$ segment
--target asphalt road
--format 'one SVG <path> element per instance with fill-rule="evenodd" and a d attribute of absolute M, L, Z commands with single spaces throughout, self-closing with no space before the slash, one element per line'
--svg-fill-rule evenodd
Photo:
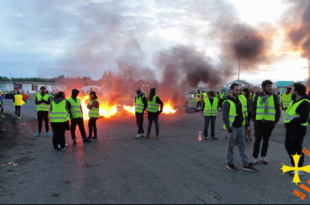
<path fill-rule="evenodd" d="M 15 167 L 11 165 L 1 167 L 0 186 L 0 203 L 137 203 L 235 203 L 310 203 L 310 194 L 292 183 L 293 178 L 287 174 L 282 175 L 282 163 L 289 165 L 289 159 L 284 147 L 285 130 L 282 122 L 277 125 L 271 137 L 268 155 L 269 165 L 260 164 L 256 166 L 258 173 L 251 173 L 242 171 L 242 166 L 237 147 L 235 147 L 235 164 L 240 171 L 234 172 L 226 170 L 226 145 L 225 132 L 222 128 L 222 113 L 219 113 L 216 123 L 216 135 L 219 139 L 199 142 L 197 136 L 198 132 L 203 129 L 204 120 L 201 113 L 188 114 L 180 110 L 176 115 L 160 115 L 160 131 L 162 139 L 156 140 L 153 126 L 151 139 L 134 139 L 137 129 L 134 117 L 114 117 L 110 119 L 99 119 L 98 124 L 98 140 L 84 145 L 80 139 L 77 146 L 73 145 L 68 131 L 66 135 L 68 148 L 65 152 L 53 152 L 52 137 L 33 138 L 37 132 L 36 111 L 34 102 L 30 101 L 22 107 L 22 120 L 13 119 L 14 109 L 11 100 L 5 100 L 5 111 L 10 130 L 1 140 L 0 164 L 11 162 L 19 163 Z M 292 194 L 296 188 L 305 194 L 306 198 L 302 200 Z M 253 142 L 248 142 L 247 152 L 250 159 L 253 148 Z M 310 174 L 306 173 L 300 180 L 305 184 L 310 178 Z M 310 149 L 309 133 L 304 140 L 304 146 Z M 306 156 L 304 165 L 309 164 L 310 160 Z"/>

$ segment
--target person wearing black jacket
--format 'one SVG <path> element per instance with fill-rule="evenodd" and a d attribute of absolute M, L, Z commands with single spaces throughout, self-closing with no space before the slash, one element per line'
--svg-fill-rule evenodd
<path fill-rule="evenodd" d="M 291 166 L 296 167 L 292 156 L 296 154 L 300 155 L 301 157 L 299 161 L 298 167 L 303 167 L 304 161 L 304 155 L 302 151 L 303 147 L 303 140 L 306 135 L 307 131 L 307 122 L 309 118 L 310 108 L 310 103 L 309 98 L 306 94 L 306 88 L 303 84 L 299 83 L 294 83 L 292 91 L 292 102 L 288 108 L 285 113 L 284 120 L 286 131 L 285 147 L 291 161 Z M 298 171 L 298 175 L 303 175 L 303 171 Z M 295 176 L 295 170 L 290 174 Z"/>
<path fill-rule="evenodd" d="M 253 166 L 259 162 L 257 159 L 260 151 L 260 144 L 263 139 L 263 142 L 261 152 L 261 157 L 260 162 L 264 164 L 269 164 L 266 158 L 269 144 L 269 140 L 273 130 L 280 118 L 281 114 L 280 103 L 279 99 L 277 95 L 272 93 L 272 84 L 273 84 L 270 80 L 266 80 L 262 82 L 263 93 L 262 92 L 255 96 L 253 103 L 252 116 L 255 132 L 255 139 L 253 151 L 253 159 L 251 163 Z M 272 103 L 275 107 L 270 107 L 270 100 L 274 99 Z M 265 109 L 265 112 L 257 111 Z M 272 116 L 274 116 L 271 121 Z"/>
<path fill-rule="evenodd" d="M 147 100 L 144 94 L 143 92 L 142 94 L 140 87 L 138 87 L 137 90 L 137 95 L 135 98 L 135 109 L 136 121 L 138 128 L 138 133 L 136 137 L 137 139 L 141 137 L 145 137 L 144 134 L 143 124 L 144 116 L 144 112 L 147 108 Z"/>
<path fill-rule="evenodd" d="M 70 116 L 71 122 L 71 135 L 73 142 L 73 144 L 77 144 L 76 141 L 76 136 L 75 134 L 76 126 L 78 126 L 84 143 L 87 142 L 91 142 L 91 140 L 89 139 L 87 139 L 84 124 L 83 115 L 83 111 L 81 105 L 80 99 L 77 98 L 79 94 L 80 91 L 76 89 L 73 89 L 72 92 L 71 98 L 70 98 L 67 100 L 68 108 Z M 71 103 L 76 104 L 74 105 L 79 104 L 80 106 L 79 110 L 77 111 L 77 109 L 75 108 L 74 112 L 75 112 L 79 112 L 81 117 L 75 117 L 72 113 L 72 107 L 76 107 L 75 106 L 71 105 Z"/>
<path fill-rule="evenodd" d="M 35 137 L 39 137 L 41 134 L 42 128 L 42 124 L 43 118 L 45 123 L 46 134 L 49 138 L 50 134 L 49 133 L 48 114 L 49 106 L 51 103 L 51 101 L 49 97 L 45 92 L 45 90 L 46 88 L 42 86 L 40 89 L 40 93 L 36 96 L 35 104 L 38 106 L 42 106 L 45 105 L 46 107 L 44 112 L 40 107 L 37 107 L 38 111 L 37 110 L 38 128 L 38 132 L 35 136 Z M 39 101 L 38 97 L 42 99 Z"/>

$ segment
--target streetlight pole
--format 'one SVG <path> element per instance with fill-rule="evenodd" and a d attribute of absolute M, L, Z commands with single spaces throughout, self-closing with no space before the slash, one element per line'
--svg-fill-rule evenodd
<path fill-rule="evenodd" d="M 238 76 L 238 84 L 240 84 L 240 52 L 239 54 L 239 63 Z M 241 41 L 244 40 L 248 39 L 248 36 L 246 36 L 240 40 L 239 43 L 240 45 L 241 43 Z"/>

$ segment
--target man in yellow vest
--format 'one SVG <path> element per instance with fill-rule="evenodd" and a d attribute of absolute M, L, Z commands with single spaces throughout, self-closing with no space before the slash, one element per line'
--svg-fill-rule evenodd
<path fill-rule="evenodd" d="M 199 112 L 199 108 L 201 107 L 201 97 L 202 97 L 199 90 L 198 90 L 196 95 L 197 105 L 197 112 Z"/>
<path fill-rule="evenodd" d="M 286 135 L 285 146 L 291 162 L 291 166 L 295 167 L 295 163 L 292 156 L 296 154 L 300 155 L 301 157 L 299 161 L 298 167 L 303 167 L 304 161 L 304 153 L 302 152 L 303 148 L 303 141 L 307 131 L 307 122 L 309 118 L 310 108 L 310 103 L 309 98 L 306 94 L 306 88 L 303 84 L 299 83 L 294 83 L 292 90 L 292 98 L 293 100 L 288 107 L 285 112 L 284 120 L 286 131 Z M 298 175 L 303 175 L 303 171 L 298 171 Z M 290 174 L 295 176 L 295 170 Z"/>
<path fill-rule="evenodd" d="M 40 89 L 40 93 L 36 96 L 36 100 L 35 102 L 37 109 L 38 128 L 38 132 L 35 136 L 35 137 L 39 137 L 41 135 L 42 127 L 42 122 L 44 118 L 45 124 L 46 134 L 49 138 L 50 134 L 49 133 L 48 116 L 48 113 L 50 104 L 50 100 L 49 95 L 45 93 L 45 87 L 42 86 Z"/>
<path fill-rule="evenodd" d="M 280 105 L 279 99 L 277 95 L 272 93 L 272 87 L 273 83 L 269 80 L 262 81 L 262 86 L 263 92 L 262 92 L 255 96 L 254 101 L 252 108 L 252 118 L 254 126 L 255 132 L 255 139 L 253 151 L 253 159 L 251 162 L 252 165 L 258 164 L 259 160 L 257 159 L 260 152 L 260 144 L 263 139 L 261 151 L 261 157 L 260 162 L 264 164 L 269 164 L 266 158 L 269 144 L 269 139 L 275 126 L 278 122 L 280 118 L 281 114 Z"/>
<path fill-rule="evenodd" d="M 243 100 L 241 100 L 237 97 L 240 95 L 240 87 L 237 83 L 233 83 L 230 87 L 230 96 L 227 97 L 223 105 L 223 115 L 224 127 L 228 132 L 227 159 L 227 168 L 231 171 L 237 171 L 237 169 L 233 163 L 234 159 L 233 156 L 235 141 L 239 146 L 239 150 L 240 154 L 243 164 L 243 171 L 256 172 L 258 171 L 250 165 L 246 151 L 245 133 L 245 129 L 250 131 L 250 128 L 246 117 L 246 113 L 244 113 L 243 104 Z"/>
<path fill-rule="evenodd" d="M 71 97 L 67 100 L 68 106 L 68 110 L 70 115 L 71 123 L 71 135 L 73 142 L 73 144 L 77 144 L 76 140 L 75 129 L 76 131 L 76 126 L 78 126 L 84 143 L 88 142 L 92 142 L 91 141 L 90 139 L 87 139 L 84 125 L 83 115 L 83 111 L 81 106 L 81 102 L 79 98 L 78 97 L 80 91 L 76 89 L 74 89 L 73 88 Z"/>
<path fill-rule="evenodd" d="M 204 139 L 207 140 L 208 134 L 208 129 L 210 121 L 211 121 L 211 139 L 217 139 L 217 137 L 215 137 L 215 123 L 217 115 L 218 109 L 219 99 L 215 97 L 214 96 L 214 91 L 209 91 L 208 93 L 208 97 L 204 99 L 203 103 L 202 112 L 204 116 L 205 120 L 204 131 Z"/>
<path fill-rule="evenodd" d="M 287 88 L 286 94 L 285 92 L 282 96 L 281 104 L 282 106 L 282 110 L 286 110 L 292 101 L 292 95 L 291 91 L 290 93 L 291 89 L 292 88 L 288 87 Z"/>
<path fill-rule="evenodd" d="M 144 116 L 144 112 L 147 108 L 147 104 L 148 104 L 147 100 L 145 96 L 141 91 L 140 87 L 138 87 L 137 90 L 137 94 L 135 98 L 135 109 L 136 121 L 138 128 L 138 133 L 136 137 L 138 139 L 142 137 L 145 137 L 144 133 L 143 124 Z"/>
<path fill-rule="evenodd" d="M 15 115 L 19 120 L 20 118 L 21 111 L 21 107 L 24 103 L 28 103 L 27 102 L 20 93 L 20 91 L 17 91 L 17 93 L 18 94 L 14 95 L 13 101 L 15 108 Z"/>

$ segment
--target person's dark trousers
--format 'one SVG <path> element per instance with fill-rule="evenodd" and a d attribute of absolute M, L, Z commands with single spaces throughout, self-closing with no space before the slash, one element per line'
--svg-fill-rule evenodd
<path fill-rule="evenodd" d="M 48 111 L 39 111 L 37 112 L 38 124 L 38 130 L 40 134 L 42 130 L 42 122 L 44 118 L 46 132 L 49 132 L 48 116 Z"/>
<path fill-rule="evenodd" d="M 204 137 L 208 137 L 208 131 L 209 123 L 211 120 L 211 137 L 215 137 L 215 126 L 216 116 L 204 116 L 205 120 L 204 131 Z"/>
<path fill-rule="evenodd" d="M 156 135 L 159 135 L 159 129 L 158 116 L 154 118 L 149 118 L 148 133 L 149 134 L 150 134 L 153 121 L 154 121 L 156 129 Z"/>
<path fill-rule="evenodd" d="M 58 149 L 58 145 L 62 146 L 61 147 L 61 149 L 65 148 L 65 133 L 67 125 L 67 122 L 63 122 L 65 123 L 51 123 L 51 125 L 53 132 L 53 143 L 54 149 Z"/>
<path fill-rule="evenodd" d="M 4 108 L 2 106 L 1 111 L 2 116 L 4 113 Z"/>
<path fill-rule="evenodd" d="M 306 134 L 306 130 L 293 129 L 291 130 L 286 128 L 286 135 L 285 144 L 286 150 L 290 158 L 292 167 L 293 166 L 295 166 L 295 164 L 292 155 L 295 155 L 296 153 L 299 155 L 301 155 L 301 157 L 299 161 L 298 167 L 303 167 L 304 161 L 304 154 L 302 153 L 303 147 L 303 141 Z"/>
<path fill-rule="evenodd" d="M 71 136 L 73 140 L 76 140 L 75 129 L 76 131 L 76 126 L 78 126 L 83 140 L 86 139 L 86 134 L 84 125 L 84 121 L 83 118 L 77 118 L 75 119 L 71 119 Z"/>
<path fill-rule="evenodd" d="M 19 117 L 20 117 L 21 110 L 21 106 L 15 106 L 15 115 Z"/>
<path fill-rule="evenodd" d="M 261 153 L 261 157 L 266 157 L 268 149 L 269 143 L 269 139 L 273 130 L 275 126 L 273 122 L 269 122 L 255 121 L 254 127 L 255 131 L 255 140 L 254 144 L 253 157 L 256 159 L 258 157 L 260 150 L 260 144 L 263 139 L 263 143 Z"/>
<path fill-rule="evenodd" d="M 89 120 L 89 124 L 88 122 L 89 130 L 89 137 L 92 137 L 92 130 L 94 130 L 94 137 L 97 137 L 97 130 L 96 123 L 97 119 L 96 118 L 92 118 L 90 119 Z"/>
<path fill-rule="evenodd" d="M 201 107 L 201 101 L 198 101 L 197 104 L 197 111 L 198 113 L 198 108 Z"/>
<path fill-rule="evenodd" d="M 144 113 L 137 113 L 136 111 L 136 121 L 138 128 L 138 134 L 144 134 L 143 123 L 144 117 Z"/>

